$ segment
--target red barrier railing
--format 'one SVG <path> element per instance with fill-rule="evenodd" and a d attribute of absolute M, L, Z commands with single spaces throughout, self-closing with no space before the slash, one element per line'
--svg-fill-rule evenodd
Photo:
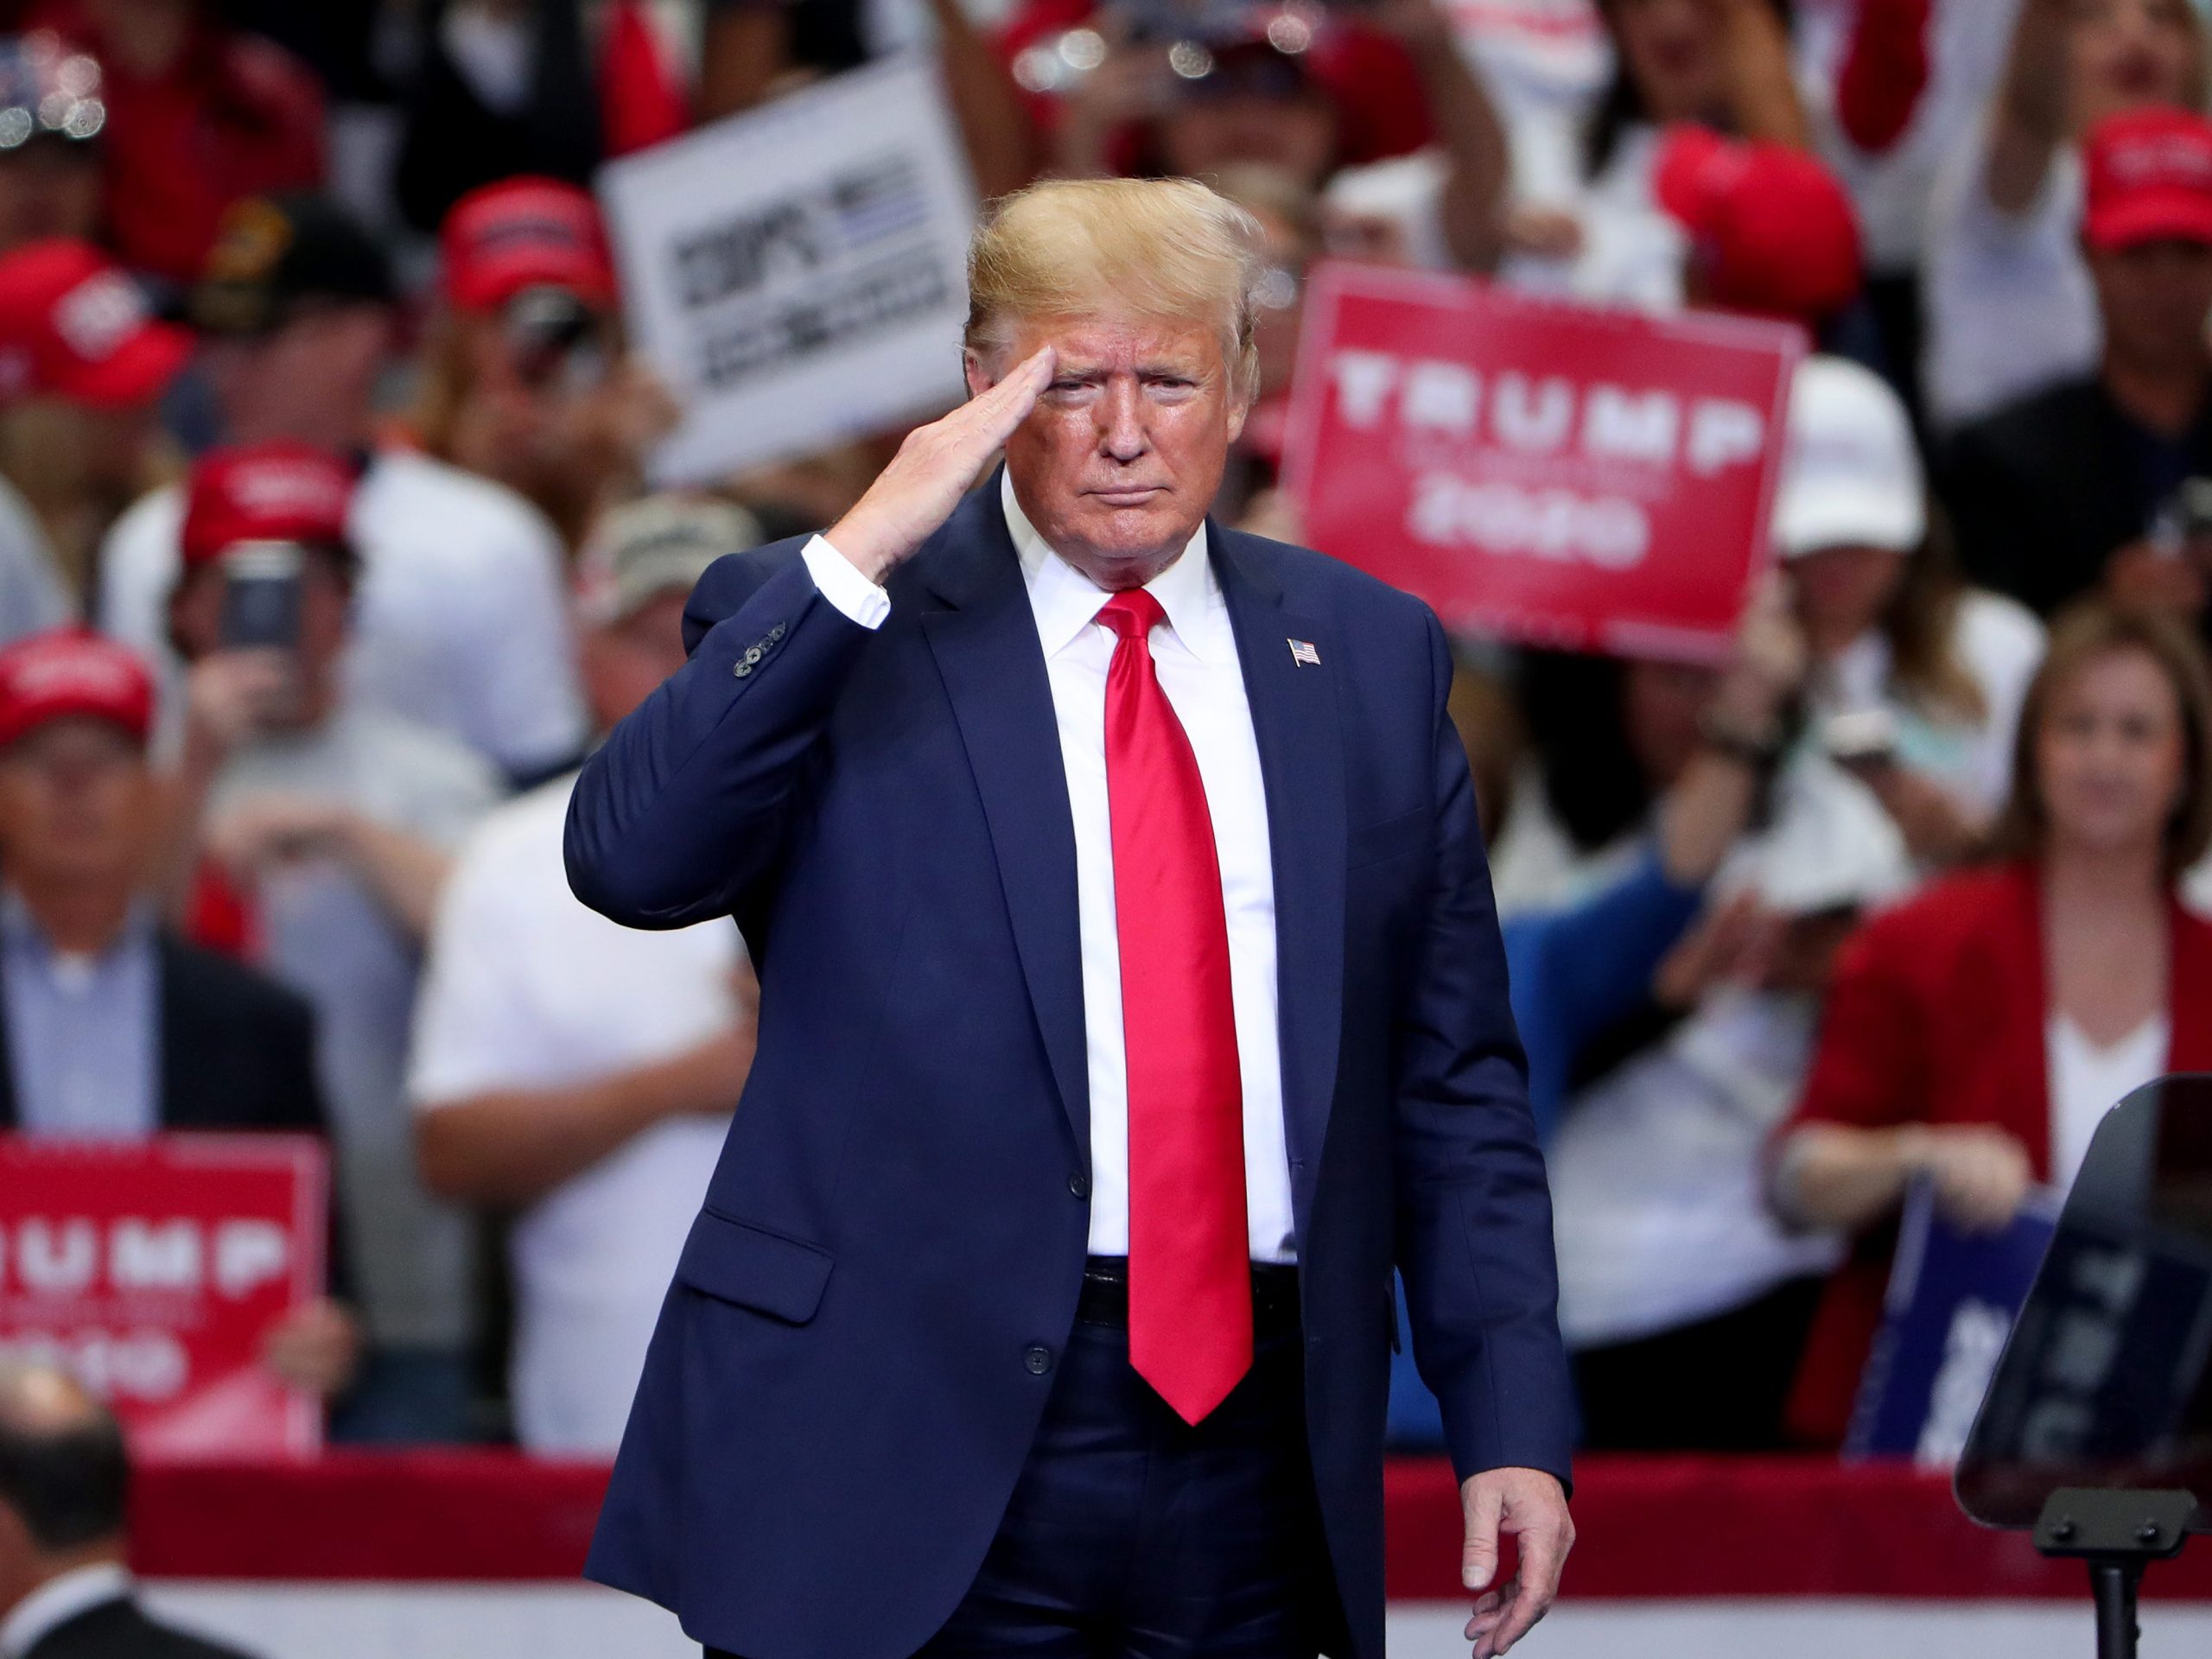
<path fill-rule="evenodd" d="M 1946 1478 L 1892 1465 L 1842 1467 L 1824 1459 L 1590 1459 L 1579 1467 L 1574 1509 L 1580 1539 L 1567 1574 L 1567 1593 L 1583 1598 L 1800 1597 L 2075 1599 L 2082 1594 L 2079 1567 L 2043 1561 L 2021 1536 L 1980 1529 L 1957 1511 Z M 133 1495 L 134 1562 L 148 1576 L 218 1580 L 500 1580 L 572 1579 L 580 1568 L 607 1477 L 603 1465 L 539 1462 L 501 1452 L 337 1452 L 303 1465 L 155 1465 L 139 1471 Z M 1390 1595 L 1401 1599 L 1458 1599 L 1459 1515 L 1452 1475 L 1440 1461 L 1394 1461 L 1387 1472 Z M 2212 1539 L 2148 1575 L 2150 1594 L 2212 1601 Z"/>

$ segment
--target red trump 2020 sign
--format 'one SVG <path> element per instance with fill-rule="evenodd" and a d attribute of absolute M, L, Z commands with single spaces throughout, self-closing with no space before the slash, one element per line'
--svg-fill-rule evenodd
<path fill-rule="evenodd" d="M 1524 296 L 1471 279 L 1329 264 L 1317 270 L 1308 296 L 1283 472 L 1311 544 L 1427 600 L 1449 627 L 1539 645 L 1696 659 L 1716 655 L 1730 634 L 1751 584 L 1764 567 L 1789 376 L 1804 346 L 1802 333 L 1788 325 L 1704 314 L 1659 318 Z"/>
<path fill-rule="evenodd" d="M 174 1133 L 142 1141 L 60 1141 L 0 1135 L 0 1352 L 57 1363 L 71 1370 L 112 1404 L 141 1457 L 282 1457 L 313 1453 L 321 1441 L 320 1402 L 286 1387 L 260 1362 L 261 1343 L 274 1323 L 323 1288 L 327 1166 L 322 1145 L 308 1135 Z"/>

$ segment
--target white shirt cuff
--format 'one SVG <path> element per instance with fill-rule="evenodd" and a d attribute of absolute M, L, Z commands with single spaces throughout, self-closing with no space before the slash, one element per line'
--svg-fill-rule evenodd
<path fill-rule="evenodd" d="M 823 537 L 816 534 L 805 545 L 801 555 L 809 572 L 823 595 L 840 612 L 855 623 L 872 630 L 879 628 L 890 613 L 891 603 L 887 591 L 866 577 Z"/>

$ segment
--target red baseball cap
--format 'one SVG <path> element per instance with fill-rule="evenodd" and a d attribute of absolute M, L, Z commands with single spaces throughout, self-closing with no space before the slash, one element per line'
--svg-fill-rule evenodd
<path fill-rule="evenodd" d="M 144 743 L 151 728 L 156 690 L 149 671 L 137 656 L 117 643 L 81 626 L 70 626 L 23 638 L 0 649 L 0 745 L 11 744 L 52 720 L 73 715 L 102 718 L 123 728 L 135 741 Z"/>
<path fill-rule="evenodd" d="M 1726 309 L 1808 323 L 1823 320 L 1847 306 L 1860 289 L 1860 239 L 1853 206 L 1840 183 L 1821 163 L 1802 152 L 1773 143 L 1731 141 L 1702 127 L 1686 124 L 1670 128 L 1662 138 L 1654 175 L 1654 191 L 1662 207 L 1689 231 L 1711 302 Z"/>
<path fill-rule="evenodd" d="M 356 480 L 353 471 L 342 461 L 311 446 L 291 441 L 274 441 L 257 445 L 210 452 L 195 465 L 189 481 L 181 543 L 183 564 L 190 570 L 219 557 L 229 549 L 245 541 L 283 541 L 347 547 L 346 524 Z"/>
<path fill-rule="evenodd" d="M 143 295 L 130 276 L 91 245 L 70 238 L 51 238 L 29 244 L 0 258 L 0 401 L 47 392 L 85 404 L 116 408 L 140 405 L 158 397 L 190 355 L 193 340 L 188 330 L 152 320 Z"/>
<path fill-rule="evenodd" d="M 495 310 L 523 289 L 542 286 L 565 289 L 592 307 L 611 306 L 616 298 L 616 283 L 598 209 L 590 194 L 571 184 L 547 178 L 524 176 L 484 186 L 463 196 L 449 212 L 440 232 L 444 289 L 454 306 L 467 311 Z"/>
<path fill-rule="evenodd" d="M 2212 120 L 2179 109 L 2148 109 L 2110 117 L 2092 128 L 2084 143 L 2086 184 L 2085 241 L 2097 251 L 2113 251 L 2153 241 L 2180 240 L 2212 245 Z"/>

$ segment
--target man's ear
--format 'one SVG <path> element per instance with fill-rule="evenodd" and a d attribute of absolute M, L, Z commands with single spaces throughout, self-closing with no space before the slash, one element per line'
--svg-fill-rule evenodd
<path fill-rule="evenodd" d="M 1238 441 L 1252 405 L 1252 397 L 1248 394 L 1241 392 L 1233 397 L 1229 407 L 1227 419 L 1229 442 L 1233 445 Z"/>
<path fill-rule="evenodd" d="M 973 348 L 963 348 L 963 370 L 969 397 L 976 397 L 990 389 L 996 382 L 997 378 L 983 360 L 982 354 Z"/>

